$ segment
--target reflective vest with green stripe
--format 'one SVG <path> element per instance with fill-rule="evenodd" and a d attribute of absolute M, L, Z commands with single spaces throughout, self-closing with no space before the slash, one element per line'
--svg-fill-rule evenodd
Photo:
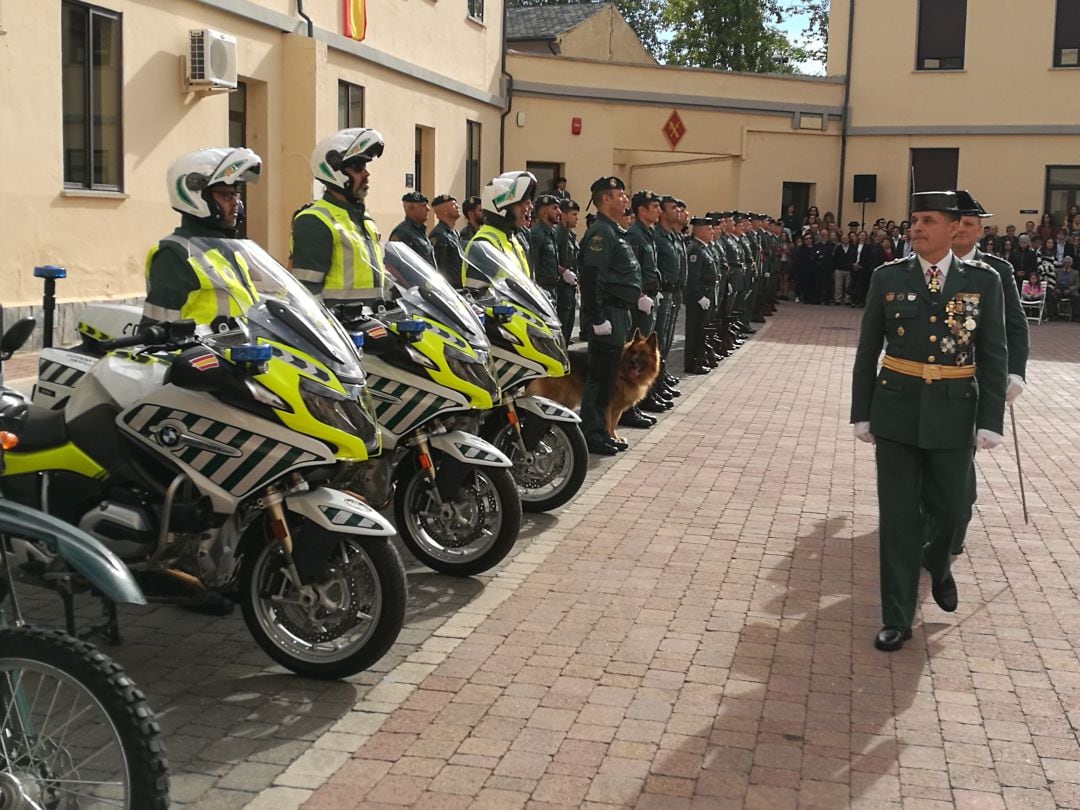
<path fill-rule="evenodd" d="M 321 198 L 295 216 L 313 216 L 320 220 L 330 231 L 333 241 L 331 264 L 329 268 L 293 268 L 292 272 L 300 281 L 310 284 L 322 283 L 322 297 L 327 300 L 377 299 L 387 297 L 379 233 L 372 219 L 365 218 L 362 230 L 345 209 Z"/>
<path fill-rule="evenodd" d="M 259 298 L 243 253 L 239 251 L 232 252 L 232 261 L 217 247 L 206 249 L 208 239 L 194 240 L 172 233 L 150 250 L 147 256 L 145 269 L 148 277 L 152 260 L 166 243 L 176 244 L 187 257 L 187 261 L 200 285 L 190 292 L 178 313 L 147 305 L 146 313 L 158 320 L 192 319 L 198 325 L 208 325 L 220 317 L 232 318 L 242 316 Z"/>
<path fill-rule="evenodd" d="M 486 224 L 480 227 L 469 243 L 478 240 L 486 241 L 505 254 L 515 260 L 517 264 L 527 278 L 533 278 L 527 257 L 523 248 L 519 241 L 506 235 L 502 230 Z M 468 271 L 469 263 L 462 261 L 462 286 L 467 288 L 488 287 L 487 281 L 480 281 L 474 278 L 469 278 Z"/>

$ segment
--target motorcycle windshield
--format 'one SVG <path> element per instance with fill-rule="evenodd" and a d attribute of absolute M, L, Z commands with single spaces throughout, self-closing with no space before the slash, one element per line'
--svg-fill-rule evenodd
<path fill-rule="evenodd" d="M 244 318 L 250 325 L 240 327 L 249 332 L 255 327 L 281 343 L 299 348 L 323 362 L 344 381 L 357 382 L 364 380 L 359 357 L 354 343 L 335 318 L 303 285 L 268 253 L 252 240 L 191 238 L 189 255 L 197 260 L 219 295 L 227 296 L 232 302 L 231 310 Z"/>
<path fill-rule="evenodd" d="M 474 310 L 436 269 L 408 246 L 398 242 L 385 242 L 382 247 L 385 271 L 401 295 L 396 303 L 410 315 L 418 314 L 449 327 L 460 333 L 474 348 L 484 352 L 489 351 L 489 343 L 482 323 Z"/>
<path fill-rule="evenodd" d="M 475 239 L 465 248 L 465 262 L 490 281 L 497 295 L 534 312 L 546 322 L 557 326 L 559 322 L 553 305 L 550 299 L 520 268 L 515 261 L 483 239 Z"/>

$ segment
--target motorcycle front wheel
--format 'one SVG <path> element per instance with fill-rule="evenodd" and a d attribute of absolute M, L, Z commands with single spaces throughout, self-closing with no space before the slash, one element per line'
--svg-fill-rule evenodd
<path fill-rule="evenodd" d="M 583 484 L 588 470 L 588 448 L 583 434 L 578 424 L 553 421 L 547 423 L 547 429 L 535 447 L 525 454 L 517 444 L 515 432 L 509 424 L 503 425 L 491 442 L 514 463 L 511 472 L 520 494 L 523 510 L 532 513 L 545 512 L 563 505 L 574 498 Z M 519 414 L 523 428 L 527 420 L 540 418 L 532 414 Z"/>
<path fill-rule="evenodd" d="M 25 626 L 0 630 L 0 808 L 116 808 L 156 810 L 169 807 L 168 763 L 157 723 L 142 694 L 120 666 L 90 644 L 56 630 Z"/>
<path fill-rule="evenodd" d="M 434 487 L 426 472 L 414 466 L 403 465 L 397 475 L 394 503 L 395 519 L 399 534 L 411 553 L 426 566 L 442 573 L 459 576 L 469 576 L 489 570 L 506 557 L 516 541 L 521 525 L 521 501 L 512 477 L 505 468 L 472 467 L 457 491 L 440 505 Z"/>
<path fill-rule="evenodd" d="M 318 679 L 342 679 L 367 669 L 385 654 L 397 638 L 404 623 L 407 589 L 404 568 L 399 554 L 387 537 L 366 537 L 337 533 L 324 541 L 336 543 L 322 581 L 306 583 L 303 592 L 297 592 L 286 572 L 285 557 L 277 543 L 269 539 L 244 554 L 240 575 L 241 606 L 246 625 L 260 647 L 279 664 L 300 675 Z"/>

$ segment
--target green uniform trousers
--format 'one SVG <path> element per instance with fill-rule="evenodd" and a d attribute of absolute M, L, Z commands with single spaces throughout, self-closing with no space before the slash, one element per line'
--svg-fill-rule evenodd
<path fill-rule="evenodd" d="M 878 437 L 876 441 L 876 453 L 879 508 L 879 553 L 881 600 L 883 625 L 906 629 L 912 626 L 918 595 L 920 569 L 926 567 L 935 583 L 944 580 L 950 572 L 952 539 L 957 531 L 970 517 L 970 491 L 968 483 L 972 449 L 930 450 Z"/>
<path fill-rule="evenodd" d="M 655 303 L 654 306 L 649 314 L 646 314 L 639 309 L 635 309 L 633 313 L 633 324 L 634 328 L 638 329 L 642 335 L 646 337 L 655 330 L 656 323 L 657 309 Z"/>
<path fill-rule="evenodd" d="M 656 306 L 654 311 L 656 316 L 655 327 L 658 338 L 658 347 L 662 359 L 666 358 L 670 345 L 668 339 L 675 304 L 673 292 L 662 292 L 662 299 Z"/>

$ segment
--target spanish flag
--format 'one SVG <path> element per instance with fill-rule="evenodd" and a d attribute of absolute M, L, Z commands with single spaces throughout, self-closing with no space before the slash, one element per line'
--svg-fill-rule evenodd
<path fill-rule="evenodd" d="M 343 20 L 343 31 L 345 36 L 360 41 L 366 37 L 366 0 L 342 0 Z"/>

